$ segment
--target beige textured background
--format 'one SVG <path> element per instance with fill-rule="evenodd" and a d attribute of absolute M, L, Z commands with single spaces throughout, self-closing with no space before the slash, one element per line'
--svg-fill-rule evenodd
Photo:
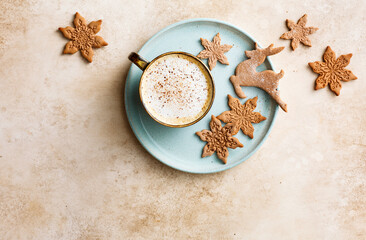
<path fill-rule="evenodd" d="M 0 239 L 254 239 L 366 239 L 366 69 L 365 65 L 366 53 L 366 2 L 361 0 L 345 1 L 320 0 L 316 1 L 177 1 L 42 1 L 0 0 Z M 129 127 L 123 107 L 122 92 L 127 72 L 130 65 L 127 56 L 130 51 L 137 50 L 156 32 L 173 22 L 196 17 L 209 17 L 227 21 L 247 31 L 263 45 L 275 44 L 287 47 L 282 53 L 272 57 L 276 69 L 285 69 L 285 76 L 281 81 L 282 98 L 289 104 L 289 113 L 280 112 L 272 132 L 262 148 L 246 162 L 228 171 L 210 175 L 195 175 L 179 172 L 163 165 L 148 154 L 137 141 Z M 89 21 L 103 19 L 102 29 L 99 33 L 110 45 L 96 50 L 93 64 L 88 64 L 78 55 L 61 55 L 66 39 L 57 31 L 57 27 L 70 25 L 77 10 Z M 306 64 L 310 61 L 320 60 L 326 45 L 332 46 L 338 56 L 352 52 L 354 56 L 348 68 L 360 79 L 345 84 L 338 98 L 327 89 L 313 91 L 315 76 Z M 286 29 L 284 22 L 286 18 L 296 20 L 306 12 L 309 16 L 308 25 L 321 28 L 311 37 L 313 48 L 300 47 L 293 53 L 289 48 L 289 42 L 278 38 Z"/>

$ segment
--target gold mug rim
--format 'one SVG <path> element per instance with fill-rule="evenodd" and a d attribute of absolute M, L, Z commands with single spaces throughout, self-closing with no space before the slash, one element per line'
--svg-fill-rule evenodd
<path fill-rule="evenodd" d="M 213 104 L 215 96 L 215 87 L 213 77 L 208 67 L 197 57 L 189 53 L 180 51 L 170 51 L 172 52 L 167 52 L 160 55 L 154 58 L 154 59 L 147 63 L 146 67 L 142 70 L 143 72 L 140 78 L 139 87 L 139 94 L 140 100 L 145 110 L 152 119 L 160 124 L 168 127 L 177 128 L 181 128 L 193 125 L 205 117 L 210 110 Z M 141 83 L 143 78 L 146 71 L 151 65 L 153 63 L 157 60 L 167 55 L 171 55 L 173 54 L 177 54 L 189 56 L 197 61 L 201 64 L 208 74 L 209 76 L 212 88 L 212 92 L 209 104 L 206 110 L 198 118 L 191 122 L 183 124 L 175 125 L 169 124 L 162 121 L 157 118 L 150 113 L 145 105 L 144 101 L 142 100 L 141 93 Z"/>

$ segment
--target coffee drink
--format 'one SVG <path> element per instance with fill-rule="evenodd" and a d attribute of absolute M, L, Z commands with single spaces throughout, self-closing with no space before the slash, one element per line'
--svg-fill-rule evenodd
<path fill-rule="evenodd" d="M 212 82 L 209 74 L 199 61 L 192 57 L 182 54 L 174 53 L 159 58 L 153 62 L 145 71 L 141 79 L 140 88 L 140 95 L 146 109 L 150 115 L 161 122 L 171 125 L 181 125 L 190 123 L 201 117 L 207 110 L 210 106 L 213 90 Z"/>

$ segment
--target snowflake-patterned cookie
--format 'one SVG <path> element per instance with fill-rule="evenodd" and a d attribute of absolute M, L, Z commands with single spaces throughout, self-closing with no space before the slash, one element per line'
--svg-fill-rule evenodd
<path fill-rule="evenodd" d="M 92 62 L 92 58 L 94 53 L 92 48 L 99 48 L 108 45 L 101 36 L 95 36 L 101 29 L 102 20 L 93 21 L 87 25 L 86 20 L 77 12 L 74 19 L 74 24 L 75 28 L 71 27 L 61 28 L 60 26 L 59 30 L 63 33 L 64 37 L 71 39 L 65 46 L 63 53 L 66 54 L 73 54 L 80 50 L 82 56 L 90 62 Z"/>
<path fill-rule="evenodd" d="M 203 130 L 196 133 L 202 141 L 206 141 L 207 143 L 203 149 L 202 157 L 211 156 L 215 152 L 221 161 L 226 164 L 229 153 L 227 148 L 231 148 L 234 149 L 238 147 L 243 147 L 243 144 L 240 143 L 238 139 L 232 136 L 232 131 L 234 126 L 231 124 L 227 124 L 222 128 L 221 121 L 217 119 L 213 114 L 212 116 L 210 126 L 211 131 L 209 130 Z"/>
<path fill-rule="evenodd" d="M 224 53 L 229 51 L 232 47 L 232 45 L 226 45 L 228 44 L 221 45 L 221 39 L 219 33 L 213 38 L 213 42 L 210 42 L 206 39 L 201 38 L 201 43 L 205 49 L 200 52 L 197 56 L 199 58 L 204 59 L 208 58 L 208 64 L 211 71 L 216 65 L 217 60 L 218 61 L 223 64 L 229 65 L 227 58 L 224 54 Z"/>
<path fill-rule="evenodd" d="M 228 104 L 231 109 L 230 111 L 226 111 L 219 115 L 217 118 L 222 121 L 226 123 L 231 123 L 234 125 L 233 130 L 233 135 L 237 134 L 241 128 L 243 133 L 253 139 L 254 128 L 252 123 L 258 123 L 267 119 L 258 112 L 253 112 L 257 105 L 257 101 L 258 97 L 255 97 L 246 101 L 243 105 L 240 103 L 239 99 L 235 98 L 228 94 Z"/>
<path fill-rule="evenodd" d="M 312 34 L 318 30 L 318 28 L 314 27 L 305 27 L 305 26 L 307 22 L 307 14 L 305 14 L 298 20 L 297 24 L 291 20 L 287 19 L 286 20 L 287 27 L 291 30 L 282 35 L 280 38 L 283 39 L 288 39 L 292 40 L 291 42 L 291 46 L 294 51 L 298 46 L 300 42 L 305 45 L 311 47 L 311 42 L 309 38 L 307 36 L 311 34 Z"/>
<path fill-rule="evenodd" d="M 323 88 L 329 85 L 329 88 L 338 96 L 342 87 L 341 80 L 347 82 L 351 80 L 356 80 L 357 78 L 350 70 L 344 69 L 350 62 L 352 54 L 342 55 L 339 57 L 337 59 L 335 53 L 328 45 L 323 56 L 324 62 L 319 61 L 308 63 L 312 70 L 319 75 L 315 82 L 315 90 Z"/>

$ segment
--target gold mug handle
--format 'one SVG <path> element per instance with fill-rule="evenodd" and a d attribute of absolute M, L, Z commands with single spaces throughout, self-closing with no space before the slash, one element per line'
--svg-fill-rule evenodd
<path fill-rule="evenodd" d="M 143 71 L 144 71 L 149 63 L 150 62 L 148 62 L 141 57 L 141 56 L 134 52 L 133 53 L 132 51 L 128 57 L 129 60 L 131 61 Z"/>

